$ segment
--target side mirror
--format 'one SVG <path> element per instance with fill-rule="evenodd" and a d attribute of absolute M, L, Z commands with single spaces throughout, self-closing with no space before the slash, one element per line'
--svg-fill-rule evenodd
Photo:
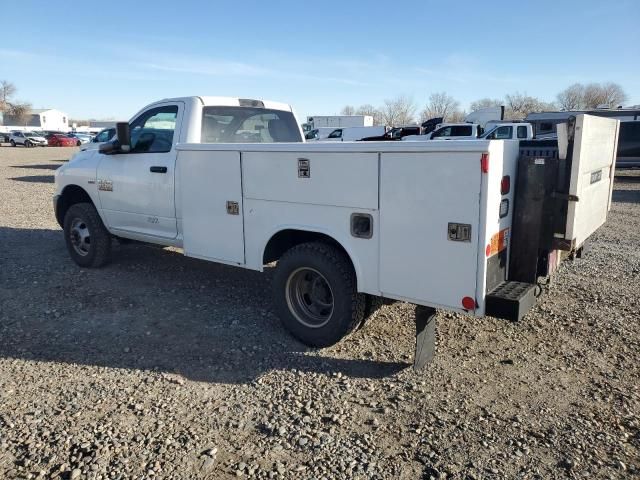
<path fill-rule="evenodd" d="M 100 144 L 99 149 L 99 153 L 105 154 L 128 153 L 131 149 L 131 142 L 130 127 L 127 122 L 116 123 L 116 137 L 114 140 Z"/>
<path fill-rule="evenodd" d="M 116 124 L 116 135 L 118 142 L 120 151 L 127 154 L 131 149 L 131 138 L 130 127 L 129 123 L 125 122 L 120 122 Z"/>

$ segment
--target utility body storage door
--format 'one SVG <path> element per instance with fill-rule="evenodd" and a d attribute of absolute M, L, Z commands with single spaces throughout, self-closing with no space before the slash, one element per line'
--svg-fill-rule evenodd
<path fill-rule="evenodd" d="M 241 265 L 245 263 L 244 246 L 241 162 L 240 152 L 233 151 L 180 150 L 178 157 L 178 164 L 181 198 L 183 245 L 185 255 L 225 263 Z"/>
<path fill-rule="evenodd" d="M 405 299 L 420 304 L 462 309 L 461 301 L 465 295 L 475 299 L 478 264 L 478 247 L 481 183 L 480 152 L 455 152 L 455 145 L 462 142 L 452 141 L 450 152 L 409 153 L 381 153 L 380 192 L 380 285 L 383 296 Z M 468 240 L 449 240 L 449 223 L 466 225 L 470 230 Z"/>

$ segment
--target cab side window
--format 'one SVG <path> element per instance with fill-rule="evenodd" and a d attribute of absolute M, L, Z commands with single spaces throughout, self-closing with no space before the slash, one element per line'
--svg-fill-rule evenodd
<path fill-rule="evenodd" d="M 439 129 L 432 134 L 432 138 L 436 138 L 446 136 L 451 136 L 452 130 L 451 132 L 451 127 L 444 127 L 440 129 Z"/>
<path fill-rule="evenodd" d="M 132 149 L 132 153 L 156 153 L 169 152 L 172 148 L 178 110 L 178 106 L 173 105 L 158 107 L 144 112 L 141 116 L 134 120 L 130 126 Z"/>
<path fill-rule="evenodd" d="M 451 127 L 451 136 L 471 136 L 472 134 L 472 126 L 468 125 L 470 126 L 455 126 Z"/>
<path fill-rule="evenodd" d="M 334 130 L 328 137 L 329 138 L 341 138 L 342 136 L 342 130 L 340 129 L 336 129 L 338 130 Z"/>
<path fill-rule="evenodd" d="M 527 137 L 527 127 L 525 126 L 518 126 L 517 129 L 517 138 L 522 139 L 528 138 Z"/>
<path fill-rule="evenodd" d="M 502 127 L 498 127 L 494 133 L 494 138 L 497 139 L 511 139 L 512 135 L 512 127 L 510 126 L 500 126 Z"/>

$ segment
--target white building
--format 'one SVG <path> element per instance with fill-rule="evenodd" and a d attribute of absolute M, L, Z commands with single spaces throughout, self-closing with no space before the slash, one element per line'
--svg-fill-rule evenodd
<path fill-rule="evenodd" d="M 0 117 L 1 122 L 5 130 L 10 130 L 14 129 L 21 130 L 29 129 L 38 130 L 69 131 L 68 118 L 67 114 L 55 109 L 31 109 L 21 122 L 17 119 L 5 113 L 3 117 Z"/>

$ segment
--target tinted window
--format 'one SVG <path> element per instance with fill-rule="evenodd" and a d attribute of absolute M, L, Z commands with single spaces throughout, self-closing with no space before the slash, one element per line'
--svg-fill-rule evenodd
<path fill-rule="evenodd" d="M 292 113 L 283 111 L 258 108 L 236 107 L 203 107 L 201 143 L 263 143 L 286 142 L 298 142 L 302 141 L 299 129 Z"/>
<path fill-rule="evenodd" d="M 512 127 L 510 126 L 499 126 L 495 131 L 493 135 L 493 138 L 498 139 L 511 139 L 512 137 Z"/>
<path fill-rule="evenodd" d="M 340 129 L 336 130 L 335 130 L 329 134 L 328 138 L 341 138 L 342 136 L 342 130 Z"/>
<path fill-rule="evenodd" d="M 442 127 L 434 132 L 432 135 L 432 138 L 435 138 L 447 136 L 451 136 L 451 127 Z"/>
<path fill-rule="evenodd" d="M 517 129 L 517 138 L 521 139 L 526 138 L 527 138 L 527 127 L 525 126 L 518 126 Z"/>
<path fill-rule="evenodd" d="M 469 126 L 452 126 L 451 129 L 451 136 L 471 136 L 472 134 L 472 126 L 468 125 Z"/>
<path fill-rule="evenodd" d="M 538 128 L 537 129 L 538 133 L 545 133 L 552 132 L 553 130 L 553 124 L 549 122 L 542 122 L 538 124 Z"/>
<path fill-rule="evenodd" d="M 131 131 L 131 142 L 132 151 L 137 153 L 156 152 L 169 152 L 172 147 L 178 109 L 176 105 L 155 108 L 145 112 L 139 117 L 133 121 L 130 127 Z"/>
<path fill-rule="evenodd" d="M 640 121 L 634 121 L 632 122 L 620 122 L 620 128 L 618 146 L 618 151 L 617 153 L 619 157 L 640 157 Z"/>

